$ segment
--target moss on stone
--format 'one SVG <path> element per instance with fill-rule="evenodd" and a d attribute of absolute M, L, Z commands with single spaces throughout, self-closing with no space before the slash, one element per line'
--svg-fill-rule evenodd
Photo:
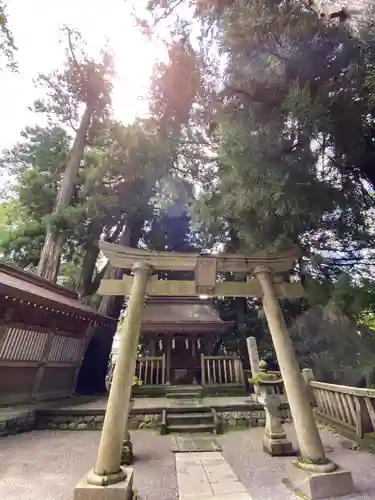
<path fill-rule="evenodd" d="M 297 458 L 297 462 L 298 464 L 313 465 L 325 465 L 330 462 L 326 459 L 317 460 L 314 460 L 306 458 L 299 457 Z"/>
<path fill-rule="evenodd" d="M 279 378 L 276 374 L 272 373 L 259 373 L 250 379 L 248 379 L 249 383 L 255 385 L 261 380 L 269 380 L 267 381 L 279 380 Z"/>

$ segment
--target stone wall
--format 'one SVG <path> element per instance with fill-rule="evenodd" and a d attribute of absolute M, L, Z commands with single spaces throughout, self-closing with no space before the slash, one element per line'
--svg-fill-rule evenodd
<path fill-rule="evenodd" d="M 0 415 L 0 437 L 36 429 L 41 430 L 101 430 L 103 425 L 104 417 L 104 412 L 101 410 L 84 411 L 52 410 L 38 411 L 21 411 Z M 216 409 L 218 418 L 221 423 L 221 427 L 223 432 L 236 428 L 244 428 L 260 426 L 264 426 L 265 422 L 265 415 L 261 404 L 257 403 L 253 403 L 245 409 L 241 408 Z M 161 411 L 153 413 L 131 411 L 129 418 L 129 430 L 146 429 L 158 429 L 161 422 Z M 291 422 L 291 417 L 289 408 L 287 404 L 282 404 L 280 408 L 279 413 L 282 422 Z"/>
<path fill-rule="evenodd" d="M 21 412 L 7 413 L 0 415 L 0 437 L 19 433 L 26 432 L 33 430 L 36 426 L 37 415 L 35 411 L 19 411 Z"/>
<path fill-rule="evenodd" d="M 43 413 L 38 419 L 37 428 L 41 430 L 101 430 L 104 419 L 104 414 L 90 415 L 69 414 L 61 415 L 51 413 Z M 222 425 L 222 430 L 225 431 L 236 428 L 244 428 L 260 426 L 264 426 L 265 422 L 265 413 L 260 404 L 254 404 L 248 411 L 240 410 L 221 411 L 217 410 L 217 415 Z M 161 413 L 135 413 L 131 412 L 129 419 L 129 430 L 146 429 L 157 429 L 161 422 Z M 291 418 L 290 411 L 287 405 L 282 405 L 279 411 L 279 415 L 282 422 L 291 422 Z"/>
<path fill-rule="evenodd" d="M 253 404 L 251 408 L 247 411 L 232 410 L 230 411 L 222 411 L 217 410 L 217 415 L 222 425 L 223 432 L 236 428 L 244 428 L 261 426 L 265 426 L 265 414 L 264 410 L 260 404 Z M 279 416 L 282 422 L 283 423 L 292 421 L 289 406 L 285 404 L 282 404 L 279 410 Z"/>
<path fill-rule="evenodd" d="M 154 414 L 132 415 L 131 413 L 129 420 L 129 430 L 145 429 L 150 428 L 148 429 L 153 429 L 158 428 L 161 422 L 161 414 Z"/>
<path fill-rule="evenodd" d="M 47 413 L 40 415 L 37 421 L 37 428 L 40 430 L 101 430 L 104 422 L 104 415 L 82 415 L 70 414 L 56 415 Z"/>
<path fill-rule="evenodd" d="M 101 430 L 104 422 L 104 413 L 100 414 L 83 414 L 73 413 L 57 414 L 54 412 L 43 412 L 39 417 L 37 421 L 37 428 L 40 430 Z M 129 419 L 129 430 L 145 429 L 149 428 L 154 429 L 159 426 L 161 419 L 161 414 L 135 414 L 131 413 Z"/>

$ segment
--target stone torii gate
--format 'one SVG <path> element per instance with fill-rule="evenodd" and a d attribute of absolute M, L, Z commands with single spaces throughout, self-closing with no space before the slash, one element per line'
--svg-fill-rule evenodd
<path fill-rule="evenodd" d="M 203 255 L 196 253 L 153 252 L 101 242 L 100 248 L 113 266 L 133 271 L 133 276 L 125 275 L 122 280 L 102 280 L 99 290 L 100 295 L 119 295 L 130 296 L 122 328 L 123 332 L 121 339 L 105 416 L 95 468 L 82 479 L 75 489 L 75 500 L 85 500 L 97 498 L 103 500 L 125 499 L 132 489 L 133 469 L 121 467 L 122 442 L 126 434 L 132 381 L 134 372 L 145 296 L 200 296 L 261 297 L 289 403 L 299 446 L 300 459 L 288 469 L 288 478 L 293 485 L 312 498 L 321 498 L 312 491 L 324 489 L 324 498 L 350 493 L 353 489 L 351 473 L 344 471 L 326 457 L 293 346 L 277 298 L 287 297 L 292 299 L 303 296 L 303 288 L 299 282 L 285 282 L 283 275 L 292 269 L 299 255 L 296 249 L 276 254 L 257 253 L 252 255 L 232 254 Z M 177 281 L 159 280 L 157 273 L 163 271 L 194 271 L 194 281 Z M 242 273 L 247 275 L 247 282 L 217 281 L 218 274 Z"/>

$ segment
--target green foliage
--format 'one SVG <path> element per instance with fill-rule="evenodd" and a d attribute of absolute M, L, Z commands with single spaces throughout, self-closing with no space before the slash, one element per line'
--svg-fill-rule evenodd
<path fill-rule="evenodd" d="M 176 39 L 171 42 L 168 47 L 169 62 L 165 63 L 160 63 L 155 66 L 151 91 L 151 111 L 154 119 L 156 119 L 162 133 L 173 137 L 178 138 L 181 132 L 181 127 L 189 122 L 192 106 L 201 92 L 202 81 L 201 80 L 201 65 L 198 54 L 194 51 L 187 38 L 183 36 Z"/>
<path fill-rule="evenodd" d="M 60 272 L 59 277 L 57 281 L 58 284 L 66 287 L 73 290 L 77 290 L 80 278 L 80 270 L 78 266 L 72 262 L 63 262 L 60 267 Z"/>
<path fill-rule="evenodd" d="M 370 330 L 374 331 L 375 333 L 375 313 L 372 311 L 368 309 L 362 309 L 357 315 L 357 320 L 358 324 L 363 326 Z"/>
<path fill-rule="evenodd" d="M 132 383 L 132 387 L 138 387 L 142 385 L 143 383 L 138 377 L 134 376 L 133 375 Z"/>
<path fill-rule="evenodd" d="M 204 147 L 212 153 L 210 169 L 202 150 L 194 152 L 201 156 L 208 176 L 202 176 L 198 198 L 190 205 L 195 227 L 207 248 L 245 251 L 262 249 L 277 250 L 294 245 L 300 245 L 305 253 L 292 277 L 302 277 L 307 300 L 281 303 L 289 326 L 310 307 L 338 309 L 354 323 L 372 325 L 374 232 L 373 226 L 374 144 L 374 47 L 373 12 L 363 13 L 359 31 L 353 31 L 349 23 L 326 22 L 301 2 L 237 1 L 228 0 L 196 1 L 155 0 L 148 3 L 157 25 L 167 20 L 176 31 L 185 23 L 193 31 L 198 23 L 201 27 L 201 36 L 194 46 L 200 54 L 204 53 L 211 66 L 200 64 L 201 82 L 210 82 L 210 98 L 205 100 L 210 118 L 192 115 L 190 126 L 201 130 L 211 122 Z M 255 332 L 263 352 L 273 351 L 261 305 L 247 300 L 247 331 Z M 183 106 L 189 104 L 179 86 L 164 87 L 164 98 Z M 234 301 L 220 299 L 217 303 L 225 319 L 234 319 Z M 220 341 L 231 350 L 240 334 L 235 330 Z M 362 340 L 371 345 L 370 336 L 362 332 Z M 200 106 L 202 96 L 197 96 L 195 105 Z"/>
<path fill-rule="evenodd" d="M 363 280 L 359 282 L 354 279 L 348 274 L 343 272 L 334 279 L 315 280 L 308 277 L 307 290 L 307 301 L 311 307 L 318 306 L 323 306 L 329 303 L 333 304 L 349 318 L 357 322 L 365 321 L 366 316 L 370 318 L 374 307 L 374 303 L 375 283 L 371 280 Z"/>
<path fill-rule="evenodd" d="M 0 251 L 4 259 L 25 267 L 35 268 L 47 230 L 54 236 L 63 234 L 60 283 L 91 296 L 100 277 L 97 267 L 99 238 L 118 243 L 130 223 L 137 221 L 142 246 L 155 249 L 180 248 L 190 221 L 186 213 L 180 218 L 168 217 L 173 209 L 189 206 L 195 226 L 185 240 L 195 248 L 234 251 L 277 250 L 297 244 L 305 254 L 291 278 L 303 278 L 307 300 L 282 302 L 288 327 L 310 307 L 321 311 L 327 304 L 358 324 L 369 351 L 373 345 L 374 287 L 371 274 L 374 247 L 373 208 L 375 137 L 374 115 L 375 75 L 374 32 L 370 13 L 364 26 L 355 33 L 345 24 L 326 23 L 301 2 L 210 0 L 194 1 L 150 0 L 146 17 L 153 17 L 154 25 L 143 23 L 151 37 L 159 24 L 169 19 L 172 34 L 167 44 L 168 60 L 156 65 L 150 88 L 150 117 L 126 126 L 111 119 L 111 95 L 114 70 L 111 54 L 106 50 L 98 60 L 88 56 L 79 33 L 66 27 L 66 58 L 64 67 L 38 79 L 45 90 L 45 99 L 36 102 L 33 110 L 46 114 L 50 125 L 25 129 L 22 142 L 3 154 L 1 168 L 15 176 L 9 196 L 0 204 Z M 237 321 L 236 327 L 216 343 L 215 349 L 234 353 L 248 334 L 256 336 L 263 356 L 274 350 L 259 299 L 244 300 L 242 312 L 236 300 L 219 298 L 216 303 L 224 319 Z M 91 111 L 65 202 L 56 211 L 56 203 L 84 109 Z M 331 362 L 332 351 L 323 346 L 321 355 Z M 73 132 L 71 137 L 66 131 L 67 124 Z M 175 242 L 167 235 L 173 231 Z"/>
<path fill-rule="evenodd" d="M 57 189 L 69 151 L 69 138 L 64 130 L 58 127 L 49 127 L 45 128 L 37 127 L 26 127 L 22 134 L 23 140 L 10 150 L 4 152 L 1 159 L 0 170 L 10 172 L 14 177 L 14 181 L 8 191 L 9 200 L 2 205 L 3 209 L 8 206 L 8 216 L 1 232 L 0 241 L 1 252 L 5 260 L 10 260 L 23 268 L 37 265 L 45 236 L 45 219 L 52 213 Z"/>
<path fill-rule="evenodd" d="M 101 58 L 97 60 L 87 54 L 82 36 L 79 32 L 68 27 L 64 27 L 61 31 L 64 36 L 66 57 L 63 69 L 54 70 L 51 74 L 40 74 L 37 80 L 38 84 L 43 88 L 46 97 L 35 101 L 32 109 L 36 112 L 45 114 L 52 122 L 60 124 L 68 124 L 76 131 L 82 112 L 82 104 L 92 110 L 90 129 L 87 135 L 87 139 L 93 139 L 104 118 L 108 115 L 111 103 L 112 80 L 114 75 L 114 71 L 112 55 L 107 51 L 102 51 Z"/>
<path fill-rule="evenodd" d="M 337 159 L 330 163 L 319 148 L 312 148 L 312 141 L 321 140 L 319 128 L 323 130 L 326 107 L 325 97 L 332 91 L 331 80 L 337 74 L 326 75 L 327 83 L 323 80 L 321 92 L 317 96 L 315 87 L 320 68 L 310 67 L 305 71 L 295 66 L 300 56 L 313 56 L 312 51 L 300 37 L 302 29 L 305 37 L 317 37 L 324 55 L 328 57 L 329 53 L 325 38 L 327 34 L 316 18 L 289 4 L 284 4 L 280 12 L 270 3 L 262 3 L 262 13 L 259 18 L 259 4 L 238 2 L 222 18 L 223 48 L 228 58 L 225 107 L 217 117 L 216 137 L 219 144 L 217 181 L 204 190 L 206 215 L 199 204 L 198 209 L 209 225 L 223 226 L 227 223 L 233 227 L 249 249 L 279 249 L 296 243 L 306 247 L 309 253 L 342 246 L 345 240 L 347 249 L 353 245 L 366 248 L 372 241 L 368 213 L 371 203 L 351 176 L 338 170 Z M 349 38 L 331 31 L 331 43 L 341 44 Z M 290 8 L 300 21 L 284 24 L 279 17 L 290 16 Z M 287 40 L 297 49 L 292 56 L 286 55 Z M 272 26 L 271 34 L 265 27 Z"/>
<path fill-rule="evenodd" d="M 143 128 L 142 124 L 136 124 L 126 127 L 114 122 L 107 122 L 103 132 L 86 151 L 72 201 L 70 205 L 56 215 L 52 215 L 56 194 L 69 153 L 69 136 L 59 127 L 25 129 L 22 142 L 3 154 L 2 168 L 13 173 L 15 181 L 12 187 L 12 193 L 22 211 L 19 215 L 19 224 L 10 226 L 9 220 L 0 231 L 7 233 L 1 239 L 3 252 L 15 262 L 23 266 L 27 263 L 27 254 L 30 253 L 30 263 L 35 264 L 36 255 L 40 252 L 40 243 L 45 235 L 45 222 L 49 221 L 59 230 L 65 230 L 67 237 L 64 258 L 71 262 L 74 257 L 70 255 L 70 245 L 74 245 L 74 255 L 83 255 L 85 242 L 94 221 L 110 233 L 126 214 L 138 205 L 138 209 L 142 206 L 148 210 L 146 193 L 147 189 L 153 189 L 155 182 L 165 174 L 170 166 L 167 146 L 153 132 Z M 22 247 L 22 254 L 17 258 L 16 249 Z M 14 212 L 9 204 L 8 212 L 10 216 Z M 32 236 L 27 243 L 25 237 Z M 2 205 L 3 212 L 8 205 Z"/>
<path fill-rule="evenodd" d="M 17 49 L 13 35 L 9 27 L 6 9 L 6 2 L 2 0 L 0 2 L 0 50 L 2 62 L 1 66 L 2 70 L 5 67 L 13 71 L 17 70 L 18 66 L 14 56 Z"/>
<path fill-rule="evenodd" d="M 25 269 L 31 266 L 33 268 L 36 266 L 39 260 L 40 251 L 44 241 L 45 235 L 43 228 L 38 221 L 19 221 L 18 227 L 14 229 L 9 228 L 7 233 L 0 235 L 0 255 L 2 255 L 3 260 L 12 262 Z"/>
<path fill-rule="evenodd" d="M 365 262 L 363 251 L 373 246 L 371 207 L 374 203 L 364 188 L 363 179 L 371 180 L 371 172 L 361 162 L 371 155 L 371 142 L 362 140 L 371 136 L 372 121 L 367 119 L 373 112 L 366 92 L 371 85 L 371 67 L 373 59 L 373 32 L 362 29 L 361 38 L 354 38 L 348 26 L 322 22 L 313 9 L 306 9 L 300 1 L 290 3 L 229 1 L 193 2 L 155 1 L 148 5 L 158 22 L 166 18 L 173 22 L 174 15 L 181 16 L 175 24 L 176 31 L 184 15 L 184 8 L 193 7 L 193 22 L 201 22 L 204 28 L 199 42 L 201 51 L 208 51 L 207 46 L 213 43 L 220 48 L 220 61 L 211 101 L 208 106 L 214 126 L 211 136 L 215 153 L 212 157 L 218 169 L 203 185 L 199 198 L 192 207 L 194 218 L 208 245 L 227 244 L 230 231 L 235 232 L 248 250 L 261 248 L 278 249 L 295 244 L 302 245 L 308 257 L 324 253 L 329 266 L 349 267 L 359 261 Z M 164 86 L 164 100 L 188 106 L 190 100 L 176 86 Z M 207 66 L 200 64 L 201 82 L 213 79 Z M 182 73 L 179 64 L 171 61 L 176 73 Z"/>

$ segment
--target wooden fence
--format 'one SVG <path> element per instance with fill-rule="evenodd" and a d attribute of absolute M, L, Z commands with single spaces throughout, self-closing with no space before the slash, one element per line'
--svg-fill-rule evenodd
<path fill-rule="evenodd" d="M 309 384 L 312 389 L 316 405 L 316 415 L 329 422 L 336 423 L 355 433 L 361 438 L 367 433 L 375 432 L 375 389 L 366 389 L 337 385 L 315 381 L 310 381 Z"/>
<path fill-rule="evenodd" d="M 202 386 L 244 385 L 245 383 L 243 370 L 241 360 L 239 356 L 206 356 L 202 353 L 201 358 L 201 382 Z"/>
<path fill-rule="evenodd" d="M 165 353 L 161 357 L 143 357 L 136 360 L 135 376 L 142 382 L 142 385 L 165 385 L 166 368 L 166 364 Z"/>

